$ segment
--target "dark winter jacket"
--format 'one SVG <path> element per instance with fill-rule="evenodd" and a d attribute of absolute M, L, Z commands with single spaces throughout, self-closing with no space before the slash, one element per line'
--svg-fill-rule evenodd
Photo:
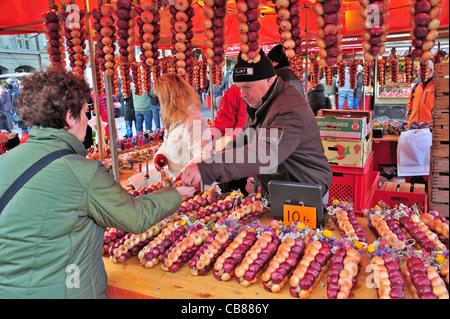
<path fill-rule="evenodd" d="M 331 183 L 332 173 L 330 166 L 324 152 L 316 120 L 311 108 L 301 94 L 291 85 L 277 77 L 261 106 L 255 111 L 247 107 L 247 118 L 242 132 L 235 139 L 235 145 L 239 145 L 240 140 L 247 140 L 244 146 L 236 148 L 227 148 L 224 152 L 218 153 L 211 159 L 198 164 L 202 179 L 205 184 L 210 184 L 215 181 L 226 182 L 254 175 L 256 183 L 262 188 L 263 194 L 267 193 L 269 180 L 282 180 L 322 186 L 323 195 L 325 195 Z M 256 134 L 249 134 L 251 129 L 256 129 Z"/>

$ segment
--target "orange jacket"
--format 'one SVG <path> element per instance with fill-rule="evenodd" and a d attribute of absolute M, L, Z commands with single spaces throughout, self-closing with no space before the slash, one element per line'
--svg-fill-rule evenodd
<path fill-rule="evenodd" d="M 408 104 L 407 102 L 407 107 L 406 118 L 411 111 L 408 121 L 409 124 L 414 121 L 421 122 L 433 122 L 432 113 L 435 103 L 435 82 L 436 81 L 432 80 L 426 84 L 425 89 L 423 87 L 423 83 L 419 83 L 416 87 L 414 91 L 410 94 Z"/>

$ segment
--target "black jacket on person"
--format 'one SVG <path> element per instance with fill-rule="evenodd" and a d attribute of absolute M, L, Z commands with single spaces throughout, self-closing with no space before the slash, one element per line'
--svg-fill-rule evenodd
<path fill-rule="evenodd" d="M 322 84 L 318 84 L 315 88 L 309 91 L 308 92 L 308 103 L 312 109 L 315 116 L 316 115 L 317 117 L 317 111 L 321 109 L 325 109 L 329 108 L 328 103 L 328 99 L 325 97 L 324 92 L 324 88 Z"/>
<path fill-rule="evenodd" d="M 130 97 L 124 99 L 125 110 L 124 119 L 126 121 L 131 121 L 129 122 L 135 121 L 135 111 L 134 106 L 133 99 L 130 95 Z"/>

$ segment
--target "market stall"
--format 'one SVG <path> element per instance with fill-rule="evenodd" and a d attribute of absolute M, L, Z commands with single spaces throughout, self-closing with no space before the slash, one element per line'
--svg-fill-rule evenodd
<path fill-rule="evenodd" d="M 328 139 L 330 132 L 323 134 L 323 144 L 333 168 L 333 182 L 324 225 L 300 223 L 300 216 L 317 216 L 297 206 L 295 223 L 274 217 L 267 203 L 270 199 L 255 193 L 246 198 L 240 193 L 223 194 L 215 187 L 200 191 L 194 198 L 186 199 L 175 214 L 142 234 L 128 234 L 116 229 L 106 229 L 103 248 L 104 262 L 109 278 L 109 298 L 230 298 L 373 299 L 448 298 L 448 220 L 440 211 L 429 211 L 427 195 L 398 194 L 378 189 L 380 153 L 389 154 L 393 152 L 376 151 L 372 144 L 373 113 L 366 108 L 364 113 L 331 116 L 352 129 L 351 133 L 335 130 L 332 143 Z M 68 1 L 63 4 L 50 1 L 9 1 L 0 13 L 0 34 L 23 32 L 45 32 L 49 38 L 48 50 L 52 64 L 70 67 L 74 72 L 83 74 L 89 62 L 93 72 L 95 100 L 105 91 L 110 133 L 109 145 L 101 145 L 91 151 L 88 157 L 102 160 L 120 182 L 136 197 L 163 187 L 172 187 L 174 182 L 164 179 L 145 188 L 130 187 L 129 178 L 142 171 L 142 163 L 152 157 L 159 145 L 157 136 L 137 136 L 128 146 L 116 141 L 112 98 L 117 90 L 120 75 L 124 96 L 130 96 L 132 80 L 137 94 L 151 90 L 149 84 L 164 72 L 175 71 L 198 89 L 206 88 L 208 67 L 210 85 L 221 83 L 228 53 L 233 46 L 244 52 L 246 61 L 258 61 L 260 47 L 266 50 L 281 41 L 294 69 L 307 86 L 315 87 L 320 79 L 321 69 L 329 85 L 333 68 L 340 74 L 345 73 L 345 56 L 350 61 L 351 88 L 355 88 L 358 63 L 364 65 L 364 86 L 374 85 L 375 100 L 398 90 L 402 98 L 409 92 L 407 86 L 397 85 L 397 56 L 383 57 L 388 34 L 413 30 L 411 55 L 424 71 L 426 61 L 436 59 L 432 52 L 441 30 L 448 37 L 448 1 L 424 0 L 431 7 L 410 12 L 411 3 L 405 0 L 377 2 L 377 18 L 384 21 L 377 25 L 367 24 L 371 2 L 316 1 L 236 1 L 167 1 Z M 446 120 L 438 117 L 442 131 L 435 140 L 436 168 L 440 169 L 447 158 L 442 154 L 446 131 L 448 137 L 448 103 Z M 344 48 L 345 39 L 352 39 L 357 48 Z M 446 171 L 435 171 L 439 184 Z M 201 59 L 193 55 L 194 48 L 202 49 Z M 390 78 L 386 81 L 386 62 L 390 65 Z M 439 192 L 441 187 L 436 187 L 436 198 L 446 201 Z M 336 126 L 324 124 L 324 130 Z M 384 275 L 371 281 L 379 272 Z M 388 141 L 385 136 L 375 142 Z M 399 19 L 388 18 L 394 15 L 403 17 Z M 44 24 L 39 16 L 44 12 Z M 410 26 L 410 14 L 415 24 Z M 160 53 L 170 51 L 170 57 Z"/>

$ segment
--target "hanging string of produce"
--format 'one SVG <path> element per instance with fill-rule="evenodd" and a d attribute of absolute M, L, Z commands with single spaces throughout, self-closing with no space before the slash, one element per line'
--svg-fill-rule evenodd
<path fill-rule="evenodd" d="M 362 34 L 363 41 L 362 44 L 364 51 L 363 56 L 365 61 L 373 61 L 376 57 L 384 54 L 385 50 L 385 44 L 387 37 L 387 31 L 389 27 L 387 20 L 390 12 L 387 9 L 389 4 L 389 0 L 378 1 L 366 0 L 358 0 L 363 8 L 360 12 L 360 14 L 363 19 L 362 26 L 364 30 Z"/>
<path fill-rule="evenodd" d="M 313 88 L 317 86 L 318 85 L 320 80 L 319 76 L 320 68 L 319 62 L 317 58 L 313 53 L 311 56 L 310 54 L 310 61 L 312 65 L 311 80 L 311 85 Z"/>
<path fill-rule="evenodd" d="M 428 63 L 424 62 L 434 58 L 431 51 L 435 45 L 435 40 L 438 35 L 437 27 L 438 29 L 440 22 L 438 18 L 442 10 L 442 8 L 438 6 L 443 0 L 420 0 L 418 1 L 413 1 L 415 4 L 409 7 L 410 19 L 410 26 L 414 29 L 411 31 L 412 39 L 411 44 L 414 48 L 411 53 L 412 57 L 419 59 L 420 76 L 423 82 L 425 80 L 428 67 Z"/>
<path fill-rule="evenodd" d="M 86 63 L 88 58 L 85 54 L 84 50 L 86 49 L 85 36 L 86 32 L 85 25 L 85 11 L 81 9 L 76 5 L 75 0 L 71 0 L 70 4 L 63 2 L 63 9 L 60 10 L 64 28 L 64 35 L 66 42 L 68 57 L 72 70 L 75 74 L 84 75 L 84 71 L 86 68 Z"/>
<path fill-rule="evenodd" d="M 290 64 L 289 68 L 295 73 L 302 83 L 303 83 L 303 77 L 304 69 L 303 62 L 303 58 L 301 54 L 297 55 L 295 55 L 295 56 L 289 59 Z"/>
<path fill-rule="evenodd" d="M 240 40 L 241 44 L 240 43 L 241 58 L 249 63 L 256 63 L 260 61 L 261 57 L 259 53 L 260 49 L 259 42 L 259 37 L 260 23 L 259 18 L 261 13 L 259 8 L 260 0 L 241 0 L 236 3 L 237 12 L 236 17 L 239 23 Z"/>
<path fill-rule="evenodd" d="M 227 10 L 227 4 L 228 0 L 205 0 L 203 9 L 204 17 L 203 24 L 205 28 L 205 36 L 206 38 L 205 43 L 206 47 L 205 54 L 207 63 L 212 66 L 214 65 L 218 68 L 222 68 L 226 62 L 225 56 L 226 42 L 226 32 L 225 21 Z M 220 85 L 220 75 L 213 78 L 216 85 Z M 248 40 L 241 34 L 240 38 L 241 42 Z M 246 5 L 245 1 L 238 5 L 241 5 L 239 6 Z"/>
<path fill-rule="evenodd" d="M 398 81 L 398 67 L 399 69 L 398 60 L 398 55 L 394 54 L 389 58 L 390 65 L 391 79 L 391 80 L 393 83 L 397 83 Z"/>
<path fill-rule="evenodd" d="M 63 32 L 62 23 L 62 18 L 58 11 L 58 7 L 55 5 L 54 0 L 48 0 L 49 6 L 48 11 L 42 14 L 42 18 L 44 22 L 43 27 L 46 35 L 47 43 L 47 52 L 49 55 L 49 59 L 51 63 L 51 67 L 61 67 L 65 68 L 66 63 L 65 60 L 65 53 Z"/>
<path fill-rule="evenodd" d="M 340 11 L 341 5 L 341 1 L 337 0 L 319 0 L 312 5 L 312 9 L 316 16 L 315 22 L 319 28 L 317 32 L 316 41 L 317 45 L 319 48 L 319 54 L 320 58 L 319 62 L 321 66 L 333 66 L 340 63 L 342 57 L 341 42 L 343 37 L 341 30 L 343 25 L 340 21 L 342 17 L 342 12 Z"/>
<path fill-rule="evenodd" d="M 193 53 L 193 47 L 192 42 L 193 34 L 192 30 L 193 26 L 192 18 L 196 12 L 191 6 L 193 0 L 174 0 L 173 5 L 169 5 L 169 11 L 172 16 L 170 20 L 172 37 L 172 42 L 173 48 L 172 52 L 174 56 L 174 63 L 176 64 L 177 72 L 180 76 L 185 77 L 187 73 L 192 73 L 194 65 L 192 57 Z"/>
<path fill-rule="evenodd" d="M 378 81 L 380 86 L 385 86 L 386 84 L 386 61 L 385 56 L 377 61 L 377 75 Z"/>
<path fill-rule="evenodd" d="M 345 85 L 345 76 L 346 62 L 344 61 L 340 61 L 338 64 L 338 69 L 339 79 L 338 86 L 340 87 L 344 87 Z"/>
<path fill-rule="evenodd" d="M 283 45 L 283 49 L 287 57 L 290 59 L 294 58 L 296 56 L 301 55 L 302 51 L 301 44 L 303 39 L 300 37 L 301 31 L 299 24 L 300 24 L 300 5 L 298 4 L 299 0 L 272 0 L 275 5 L 275 11 L 277 14 L 276 22 L 279 26 L 279 33 L 281 37 L 281 42 Z"/>

